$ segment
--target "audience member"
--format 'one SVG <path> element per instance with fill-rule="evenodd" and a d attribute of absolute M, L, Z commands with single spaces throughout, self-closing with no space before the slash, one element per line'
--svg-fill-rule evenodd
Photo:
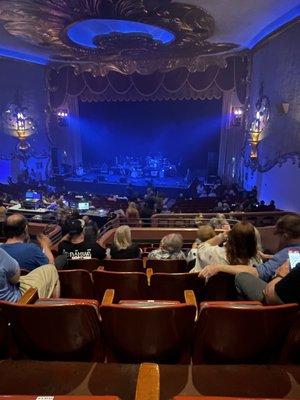
<path fill-rule="evenodd" d="M 5 207 L 2 199 L 0 199 L 0 236 L 2 236 L 4 232 L 3 231 L 4 227 L 4 223 L 6 216 L 6 209 Z"/>
<path fill-rule="evenodd" d="M 251 265 L 246 265 L 243 263 L 236 262 L 231 265 L 212 263 L 203 269 L 200 274 L 205 277 L 208 278 L 220 272 L 224 272 L 236 275 L 236 285 L 240 293 L 247 298 L 257 298 L 255 282 L 257 283 L 259 294 L 261 287 L 261 280 L 268 283 L 275 275 L 278 268 L 288 260 L 288 251 L 291 249 L 300 251 L 300 215 L 294 214 L 290 214 L 284 216 L 277 221 L 275 233 L 279 238 L 279 250 L 275 255 L 266 261 L 259 263 L 255 262 Z M 260 279 L 253 280 L 252 274 L 253 276 Z M 240 274 L 244 272 L 245 274 Z"/>
<path fill-rule="evenodd" d="M 140 216 L 135 202 L 130 202 L 127 209 L 125 213 L 128 223 L 130 223 L 131 226 L 139 226 L 140 222 Z"/>
<path fill-rule="evenodd" d="M 196 260 L 197 256 L 197 252 L 199 248 L 204 245 L 204 243 L 210 239 L 215 238 L 216 234 L 213 228 L 209 225 L 201 225 L 203 226 L 199 226 L 197 233 L 197 237 L 194 243 L 193 244 L 192 248 L 189 252 L 187 258 L 187 262 L 191 265 L 192 262 Z"/>
<path fill-rule="evenodd" d="M 7 218 L 4 224 L 4 233 L 7 239 L 6 243 L 2 245 L 2 249 L 6 251 L 10 256 L 17 260 L 21 268 L 31 271 L 38 267 L 48 264 L 54 264 L 54 258 L 51 251 L 51 242 L 49 238 L 43 234 L 37 235 L 37 239 L 41 247 L 33 243 L 29 243 L 28 223 L 25 217 L 20 214 L 13 214 Z"/>
<path fill-rule="evenodd" d="M 38 291 L 39 298 L 60 297 L 60 289 L 58 273 L 54 265 L 45 265 L 36 269 L 25 276 L 20 276 L 20 268 L 18 262 L 0 247 L 0 300 L 15 302 L 17 302 L 26 291 L 30 288 L 36 288 Z"/>
<path fill-rule="evenodd" d="M 59 243 L 58 248 L 58 255 L 65 255 L 69 259 L 87 259 L 96 258 L 102 261 L 106 256 L 106 250 L 99 244 L 94 240 L 90 240 L 84 237 L 84 220 L 75 219 L 68 222 L 68 233 L 63 240 Z"/>
<path fill-rule="evenodd" d="M 89 241 L 98 239 L 97 238 L 98 230 L 99 229 L 97 223 L 91 219 L 88 215 L 84 215 L 82 218 L 85 224 L 84 227 L 84 233 L 85 239 L 89 240 Z"/>
<path fill-rule="evenodd" d="M 113 244 L 110 249 L 110 255 L 112 259 L 123 259 L 140 258 L 141 254 L 140 248 L 132 243 L 130 226 L 124 225 L 119 227 L 118 227 L 114 235 L 114 240 Z"/>
<path fill-rule="evenodd" d="M 148 259 L 167 259 L 186 260 L 186 257 L 182 250 L 183 243 L 183 239 L 181 235 L 172 233 L 174 234 L 169 234 L 163 237 L 161 240 L 159 248 L 150 252 L 148 255 Z"/>
<path fill-rule="evenodd" d="M 230 226 L 224 214 L 219 213 L 215 215 L 217 216 L 213 218 L 209 221 L 209 225 L 213 227 L 213 229 L 218 229 L 229 230 L 230 228 Z"/>
<path fill-rule="evenodd" d="M 239 264 L 252 265 L 261 261 L 260 257 L 258 253 L 256 231 L 251 223 L 244 221 L 235 224 L 231 230 L 220 234 L 207 241 L 197 253 L 196 266 L 191 272 L 201 271 L 200 274 L 207 277 L 206 271 L 216 264 L 233 265 Z M 223 247 L 219 246 L 225 242 Z"/>

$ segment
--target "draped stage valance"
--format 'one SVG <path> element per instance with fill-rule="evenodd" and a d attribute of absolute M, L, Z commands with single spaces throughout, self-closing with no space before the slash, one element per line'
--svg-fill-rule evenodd
<path fill-rule="evenodd" d="M 221 98 L 224 91 L 235 89 L 240 102 L 244 104 L 246 99 L 248 67 L 248 56 L 233 56 L 225 59 L 223 65 L 210 65 L 202 72 L 190 72 L 184 68 L 180 68 L 164 73 L 158 71 L 150 75 L 143 75 L 136 73 L 128 76 L 114 71 L 110 72 L 104 77 L 100 76 L 95 77 L 87 72 L 76 74 L 74 67 L 50 68 L 47 75 L 47 87 L 49 95 L 49 104 L 52 109 L 57 109 L 65 104 L 69 96 L 78 97 L 83 101 L 93 102 L 102 101 L 138 101 L 149 100 L 153 101 L 172 100 L 206 99 Z"/>

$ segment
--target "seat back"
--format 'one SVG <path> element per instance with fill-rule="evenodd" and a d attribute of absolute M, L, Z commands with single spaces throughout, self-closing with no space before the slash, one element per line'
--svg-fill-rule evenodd
<path fill-rule="evenodd" d="M 48 301 L 33 305 L 21 305 L 5 302 L 0 303 L 0 310 L 3 310 L 12 327 L 12 332 L 19 349 L 24 356 L 32 359 L 43 360 L 72 361 L 103 361 L 104 359 L 100 329 L 100 323 L 97 306 L 97 302 L 89 300 L 68 301 L 68 304 L 49 300 Z"/>
<path fill-rule="evenodd" d="M 272 362 L 278 358 L 284 341 L 298 310 L 298 305 L 294 304 L 275 306 L 260 306 L 253 304 L 235 304 L 231 303 L 215 304 L 207 302 L 201 305 L 195 338 L 193 354 L 193 364 L 213 363 L 220 364 L 225 363 L 229 364 L 234 363 L 243 364 L 256 363 L 256 364 Z"/>
<path fill-rule="evenodd" d="M 122 272 L 100 271 L 92 271 L 92 275 L 94 284 L 94 298 L 101 302 L 106 289 L 115 289 L 114 302 L 116 303 L 123 299 L 127 300 L 148 299 L 148 286 L 147 277 L 145 273 L 137 272 Z"/>
<path fill-rule="evenodd" d="M 141 307 L 134 305 L 104 305 L 100 307 L 103 331 L 105 339 L 108 362 L 118 362 L 135 363 L 146 362 L 169 363 L 190 363 L 191 340 L 193 336 L 194 330 L 195 306 L 183 304 L 177 304 L 164 306 L 151 304 Z"/>
<path fill-rule="evenodd" d="M 152 268 L 155 273 L 182 273 L 187 272 L 187 264 L 185 260 L 154 260 L 148 259 L 146 262 L 146 268 Z"/>
<path fill-rule="evenodd" d="M 150 296 L 152 299 L 163 300 L 177 300 L 180 302 L 185 302 L 184 293 L 185 290 L 193 290 L 196 297 L 199 302 L 202 297 L 202 293 L 204 289 L 204 280 L 199 278 L 198 277 L 198 273 L 156 273 L 151 276 Z"/>
<path fill-rule="evenodd" d="M 237 294 L 235 286 L 235 276 L 225 273 L 219 273 L 209 278 L 205 283 L 205 279 L 203 277 L 202 279 L 204 286 L 202 301 L 215 301 L 236 300 L 237 298 Z"/>
<path fill-rule="evenodd" d="M 9 350 L 9 334 L 8 321 L 5 315 L 4 314 L 3 309 L 2 311 L 0 307 L 0 359 L 2 359 L 8 356 Z"/>
<path fill-rule="evenodd" d="M 291 327 L 288 335 L 285 342 L 281 356 L 281 360 L 280 361 L 286 364 L 300 364 L 300 312 L 298 312 L 295 320 Z"/>
<path fill-rule="evenodd" d="M 101 261 L 97 259 L 93 258 L 91 259 L 81 259 L 83 260 L 77 259 L 72 259 L 68 260 L 67 266 L 64 267 L 64 270 L 75 269 L 81 269 L 91 272 L 96 269 L 101 265 L 102 261 Z"/>
<path fill-rule="evenodd" d="M 103 260 L 101 263 L 101 267 L 102 265 L 106 271 L 125 272 L 143 272 L 143 263 L 142 259 L 111 259 L 107 260 Z"/>
<path fill-rule="evenodd" d="M 93 285 L 90 273 L 88 271 L 79 269 L 73 270 L 58 271 L 60 281 L 61 291 L 61 298 L 82 299 L 93 299 Z"/>

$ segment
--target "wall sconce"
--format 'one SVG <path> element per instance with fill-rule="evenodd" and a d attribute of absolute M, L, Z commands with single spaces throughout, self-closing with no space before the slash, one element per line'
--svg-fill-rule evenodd
<path fill-rule="evenodd" d="M 290 104 L 287 102 L 282 102 L 281 104 L 282 106 L 282 110 L 284 114 L 288 114 L 289 110 L 289 108 Z"/>
<path fill-rule="evenodd" d="M 260 138 L 261 132 L 257 131 L 254 131 L 250 130 L 250 135 L 249 142 L 251 147 L 250 154 L 250 158 L 252 159 L 256 159 L 258 155 L 257 152 L 258 145 L 260 141 Z"/>
<path fill-rule="evenodd" d="M 64 109 L 59 109 L 56 114 L 57 120 L 57 122 L 60 127 L 64 127 L 68 126 L 68 119 L 69 115 L 68 110 Z"/>
<path fill-rule="evenodd" d="M 21 152 L 24 159 L 30 155 L 26 153 L 31 147 L 27 140 L 30 136 L 36 133 L 36 125 L 34 121 L 31 116 L 30 112 L 27 107 L 24 106 L 22 96 L 19 89 L 17 91 L 14 100 L 6 106 L 5 110 L 2 115 L 2 120 L 7 128 L 13 136 L 19 139 L 17 146 L 17 153 Z"/>
<path fill-rule="evenodd" d="M 231 126 L 234 127 L 238 127 L 242 126 L 244 113 L 244 109 L 241 107 L 232 107 L 231 118 Z"/>
<path fill-rule="evenodd" d="M 268 123 L 270 116 L 270 103 L 268 97 L 263 95 L 263 85 L 260 90 L 260 96 L 256 104 L 256 109 L 255 118 L 251 124 L 249 132 L 249 141 L 251 149 L 250 150 L 250 157 L 253 161 L 253 159 L 257 159 L 258 155 L 258 146 L 261 140 Z"/>

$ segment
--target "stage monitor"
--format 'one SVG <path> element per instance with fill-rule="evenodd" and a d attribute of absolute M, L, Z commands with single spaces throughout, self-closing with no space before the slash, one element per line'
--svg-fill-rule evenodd
<path fill-rule="evenodd" d="M 78 210 L 81 211 L 87 211 L 90 209 L 90 205 L 89 202 L 79 202 L 78 205 Z"/>
<path fill-rule="evenodd" d="M 25 195 L 25 200 L 41 200 L 41 194 L 37 192 L 33 191 L 27 191 Z"/>

